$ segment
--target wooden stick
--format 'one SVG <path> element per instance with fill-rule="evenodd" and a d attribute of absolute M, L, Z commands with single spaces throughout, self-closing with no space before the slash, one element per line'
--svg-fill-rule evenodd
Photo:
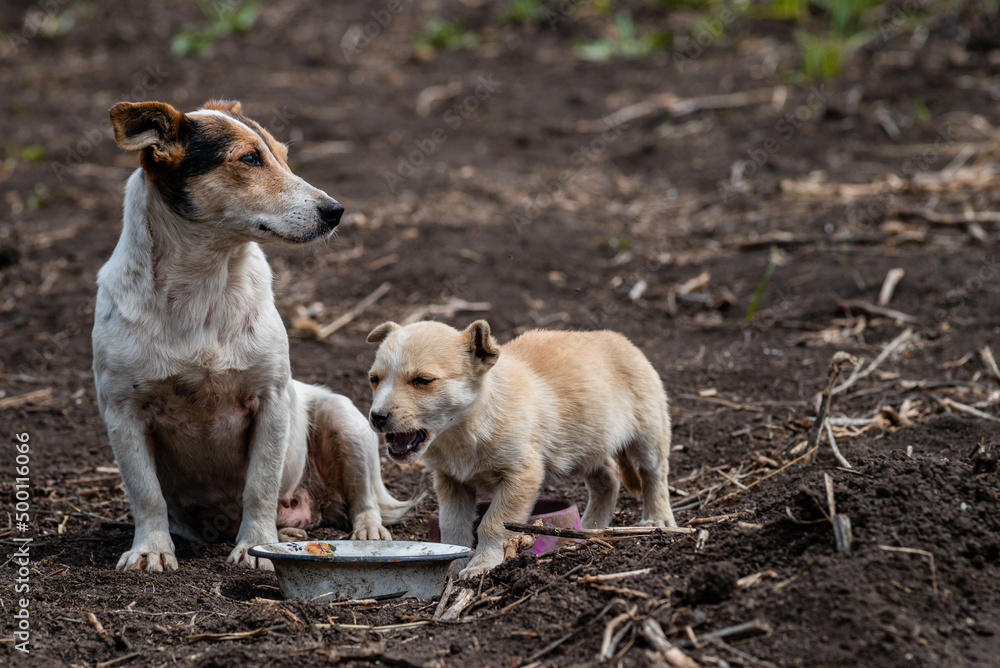
<path fill-rule="evenodd" d="M 593 618 L 577 629 L 571 631 L 527 658 L 524 663 L 529 663 L 538 659 L 550 653 L 572 637 L 589 627 L 594 623 L 602 618 L 619 599 L 613 599 Z"/>
<path fill-rule="evenodd" d="M 893 295 L 895 288 L 905 275 L 905 270 L 902 268 L 893 268 L 888 271 L 881 288 L 877 301 L 878 306 L 883 307 L 887 306 Z"/>
<path fill-rule="evenodd" d="M 88 622 L 97 632 L 99 636 L 103 639 L 108 638 L 108 632 L 104 628 L 100 621 L 97 618 L 94 613 L 88 612 L 86 617 Z"/>
<path fill-rule="evenodd" d="M 53 399 L 53 392 L 50 388 L 46 388 L 21 395 L 0 399 L 0 410 L 19 408 L 23 406 L 31 404 L 38 405 L 46 405 Z"/>
<path fill-rule="evenodd" d="M 643 622 L 640 632 L 647 641 L 667 664 L 676 668 L 699 668 L 698 664 L 680 649 L 668 641 L 659 623 L 653 617 L 648 617 Z"/>
<path fill-rule="evenodd" d="M 568 538 L 584 539 L 597 537 L 602 538 L 627 537 L 634 537 L 661 534 L 675 534 L 688 535 L 696 532 L 694 528 L 672 527 L 611 527 L 604 529 L 575 529 L 537 526 L 513 522 L 504 522 L 504 528 L 511 531 Z"/>
<path fill-rule="evenodd" d="M 735 512 L 731 514 L 720 515 L 700 518 L 694 518 L 684 523 L 683 527 L 695 527 L 732 520 L 738 516 Z M 741 488 L 748 489 L 747 485 L 740 485 Z"/>
<path fill-rule="evenodd" d="M 444 622 L 457 620 L 460 615 L 471 603 L 476 596 L 475 592 L 469 589 L 461 589 L 450 607 L 440 616 L 439 621 Z"/>
<path fill-rule="evenodd" d="M 932 586 L 932 591 L 936 597 L 938 592 L 936 577 L 936 571 L 934 555 L 928 551 L 920 549 L 903 547 L 898 547 L 879 545 L 879 549 L 892 552 L 914 554 L 927 557 L 929 561 Z"/>
<path fill-rule="evenodd" d="M 990 421 L 1000 422 L 1000 418 L 970 406 L 953 400 L 947 397 L 938 399 L 942 404 L 951 409 Z"/>
<path fill-rule="evenodd" d="M 758 620 L 753 621 L 721 629 L 717 631 L 707 633 L 696 637 L 695 642 L 699 645 L 716 638 L 729 638 L 738 639 L 760 635 L 769 635 L 772 631 L 771 627 L 764 623 Z M 678 643 L 678 646 L 684 648 L 692 648 L 693 646 L 690 640 L 683 640 Z"/>
<path fill-rule="evenodd" d="M 645 568 L 631 571 L 607 574 L 589 575 L 585 575 L 581 580 L 585 583 L 605 583 L 638 576 L 645 575 L 651 572 L 652 568 Z"/>
<path fill-rule="evenodd" d="M 96 663 L 96 668 L 112 668 L 120 664 L 128 661 L 141 655 L 141 652 L 136 651 L 110 660 Z"/>
<path fill-rule="evenodd" d="M 838 552 L 845 555 L 850 554 L 851 549 L 852 537 L 850 518 L 845 515 L 837 514 L 836 508 L 833 484 L 833 479 L 828 473 L 824 473 L 824 481 L 829 512 L 833 529 L 836 547 Z"/>
<path fill-rule="evenodd" d="M 986 345 L 983 349 L 980 350 L 980 356 L 991 377 L 998 382 L 1000 382 L 1000 369 L 994 356 L 990 346 Z"/>
<path fill-rule="evenodd" d="M 359 302 L 347 312 L 329 324 L 320 328 L 316 334 L 316 338 L 320 340 L 324 339 L 348 324 L 361 314 L 385 295 L 392 287 L 390 282 L 384 282 L 371 293 Z"/>
<path fill-rule="evenodd" d="M 920 320 L 916 317 L 900 311 L 862 301 L 849 301 L 844 304 L 850 307 L 860 309 L 872 315 L 878 315 L 891 318 L 899 322 L 904 322 L 912 324 L 918 324 Z"/>
<path fill-rule="evenodd" d="M 824 423 L 831 449 L 835 457 L 841 465 L 843 467 L 849 469 L 853 468 L 846 458 L 842 454 L 839 449 L 835 440 L 829 420 L 825 420 Z"/>
<path fill-rule="evenodd" d="M 856 364 L 856 359 L 847 353 L 839 350 L 832 358 L 828 372 L 828 378 L 826 387 L 822 393 L 820 405 L 811 432 L 807 441 L 810 447 L 817 447 L 821 433 L 824 428 L 825 422 L 832 400 L 834 384 L 843 364 L 850 362 Z"/>
<path fill-rule="evenodd" d="M 859 366 L 855 368 L 855 372 L 842 384 L 832 389 L 832 394 L 838 394 L 842 393 L 851 387 L 859 380 L 869 375 L 893 352 L 911 339 L 914 333 L 912 328 L 907 328 L 887 345 L 883 349 L 873 362 L 862 371 Z"/>
<path fill-rule="evenodd" d="M 446 585 L 434 613 L 432 617 L 432 622 L 437 622 L 446 609 L 448 600 L 454 588 L 454 581 L 449 577 L 446 583 Z"/>

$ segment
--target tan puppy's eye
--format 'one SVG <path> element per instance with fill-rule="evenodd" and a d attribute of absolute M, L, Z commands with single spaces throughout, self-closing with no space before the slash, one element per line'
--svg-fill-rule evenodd
<path fill-rule="evenodd" d="M 374 386 L 378 385 L 380 378 L 376 375 L 371 375 L 369 378 L 370 383 L 373 387 Z"/>
<path fill-rule="evenodd" d="M 417 377 L 412 380 L 413 387 L 425 386 L 430 384 L 436 379 L 424 377 Z"/>

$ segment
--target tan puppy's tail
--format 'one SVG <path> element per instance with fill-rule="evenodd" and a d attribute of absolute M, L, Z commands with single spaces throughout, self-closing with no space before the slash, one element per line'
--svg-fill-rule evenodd
<path fill-rule="evenodd" d="M 642 489 L 640 478 L 634 466 L 628 457 L 625 451 L 619 451 L 615 456 L 615 460 L 622 480 L 627 490 L 635 497 L 640 497 Z"/>
<path fill-rule="evenodd" d="M 422 492 L 414 497 L 406 501 L 400 501 L 391 496 L 384 486 L 377 491 L 379 506 L 379 510 L 383 524 L 387 526 L 394 524 L 401 520 L 405 515 L 408 512 L 419 504 L 427 494 L 427 492 Z"/>

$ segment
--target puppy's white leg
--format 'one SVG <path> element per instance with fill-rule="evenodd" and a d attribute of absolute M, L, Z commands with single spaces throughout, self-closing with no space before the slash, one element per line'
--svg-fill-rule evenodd
<path fill-rule="evenodd" d="M 585 529 L 602 529 L 610 525 L 616 506 L 620 485 L 620 481 L 616 470 L 609 460 L 605 460 L 602 464 L 586 475 L 585 480 L 588 490 L 588 502 L 580 524 Z"/>
<path fill-rule="evenodd" d="M 476 492 L 474 488 L 458 481 L 439 470 L 435 470 L 433 474 L 435 491 L 439 502 L 439 522 L 442 543 L 470 547 L 474 543 L 473 528 L 476 505 Z M 450 571 L 453 575 L 463 568 L 468 560 L 463 559 L 452 563 Z"/>
<path fill-rule="evenodd" d="M 668 482 L 669 470 L 669 457 L 671 438 L 671 431 L 668 417 L 665 426 L 657 438 L 655 434 L 650 440 L 644 443 L 640 438 L 630 449 L 631 457 L 641 480 L 643 505 L 641 526 L 664 526 L 677 527 L 670 503 Z"/>
<path fill-rule="evenodd" d="M 243 495 L 243 517 L 236 540 L 236 546 L 227 559 L 228 562 L 242 567 L 273 570 L 270 560 L 249 556 L 246 552 L 254 545 L 277 542 L 277 508 L 284 461 L 288 445 L 290 422 L 290 411 L 295 398 L 294 390 L 290 384 L 276 389 L 274 395 L 263 400 L 257 419 L 251 444 L 250 458 Z"/>
<path fill-rule="evenodd" d="M 169 523 L 167 506 L 158 480 L 150 446 L 143 425 L 133 417 L 114 407 L 109 407 L 104 413 L 110 440 L 129 498 L 135 523 L 135 531 L 131 549 L 122 554 L 116 566 L 117 570 L 140 570 L 155 571 L 176 570 L 178 565 L 174 552 L 174 546 L 169 533 Z"/>
<path fill-rule="evenodd" d="M 508 474 L 497 487 L 490 506 L 484 515 L 478 530 L 478 542 L 475 555 L 467 566 L 458 574 L 461 578 L 466 579 L 478 576 L 492 569 L 503 561 L 503 542 L 511 533 L 504 528 L 504 522 L 524 522 L 528 519 L 543 480 L 542 467 L 528 467 L 514 474 Z"/>

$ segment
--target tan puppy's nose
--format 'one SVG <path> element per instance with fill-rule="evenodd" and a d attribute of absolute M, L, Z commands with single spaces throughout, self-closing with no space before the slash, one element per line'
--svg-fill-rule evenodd
<path fill-rule="evenodd" d="M 381 429 L 385 427 L 390 417 L 390 412 L 378 412 L 373 410 L 370 414 L 370 419 L 373 426 L 377 429 Z"/>

